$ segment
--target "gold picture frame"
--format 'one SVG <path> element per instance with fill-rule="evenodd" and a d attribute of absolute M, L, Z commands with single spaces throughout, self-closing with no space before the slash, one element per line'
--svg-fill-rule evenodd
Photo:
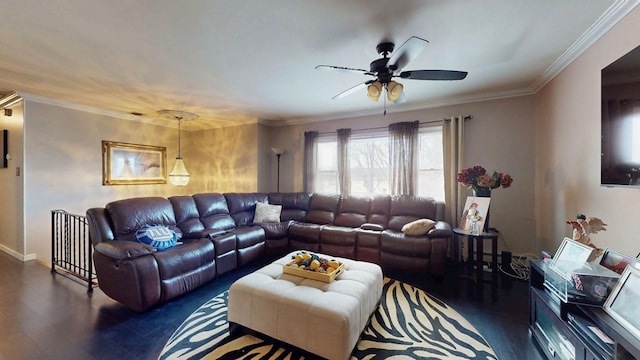
<path fill-rule="evenodd" d="M 102 140 L 103 180 L 103 185 L 158 184 L 167 184 L 166 154 L 166 147 L 134 144 Z"/>

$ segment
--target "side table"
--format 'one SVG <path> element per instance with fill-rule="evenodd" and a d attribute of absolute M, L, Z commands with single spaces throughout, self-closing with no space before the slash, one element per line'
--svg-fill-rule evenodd
<path fill-rule="evenodd" d="M 475 263 L 475 281 L 477 285 L 480 295 L 482 291 L 482 285 L 484 278 L 483 260 L 484 248 L 484 240 L 491 240 L 491 268 L 492 280 L 493 298 L 497 298 L 498 264 L 498 233 L 491 231 L 474 234 L 458 228 L 453 229 L 454 234 L 453 255 L 456 261 L 459 261 L 460 255 L 459 238 L 467 239 L 468 243 L 468 264 L 471 269 Z M 476 255 L 474 258 L 474 243 L 475 241 Z"/>

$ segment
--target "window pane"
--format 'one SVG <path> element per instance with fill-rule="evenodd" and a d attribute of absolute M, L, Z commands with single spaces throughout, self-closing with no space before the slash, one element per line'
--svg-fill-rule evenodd
<path fill-rule="evenodd" d="M 323 193 L 329 193 L 334 194 L 338 192 L 337 173 L 337 141 L 320 141 L 318 144 L 318 153 L 317 157 L 318 161 L 318 168 L 316 182 L 315 186 L 316 192 Z"/>
<path fill-rule="evenodd" d="M 431 128 L 426 131 L 421 132 L 419 136 L 418 181 L 417 195 L 433 197 L 438 200 L 444 200 L 444 182 L 443 159 L 442 133 L 440 128 Z"/>
<path fill-rule="evenodd" d="M 326 170 L 330 170 L 335 171 L 337 168 L 337 141 L 324 141 L 318 143 L 318 169 L 321 171 Z"/>
<path fill-rule="evenodd" d="M 373 137 L 362 139 L 352 139 L 350 146 L 351 188 L 352 194 L 357 195 L 389 194 L 389 166 L 388 137 L 384 137 Z"/>

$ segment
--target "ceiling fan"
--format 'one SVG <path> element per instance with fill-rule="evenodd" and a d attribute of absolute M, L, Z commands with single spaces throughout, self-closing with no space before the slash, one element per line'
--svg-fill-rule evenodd
<path fill-rule="evenodd" d="M 328 65 L 317 65 L 315 69 L 325 69 L 361 73 L 375 78 L 364 82 L 335 95 L 332 99 L 337 99 L 345 97 L 361 89 L 367 88 L 367 96 L 377 102 L 384 88 L 386 99 L 397 104 L 403 103 L 406 99 L 403 89 L 403 85 L 393 80 L 395 78 L 418 80 L 462 80 L 467 76 L 468 72 L 449 70 L 415 70 L 401 71 L 408 63 L 416 57 L 426 48 L 428 41 L 413 35 L 394 52 L 395 43 L 389 42 L 383 42 L 377 45 L 376 50 L 382 57 L 370 62 L 370 70 Z"/>

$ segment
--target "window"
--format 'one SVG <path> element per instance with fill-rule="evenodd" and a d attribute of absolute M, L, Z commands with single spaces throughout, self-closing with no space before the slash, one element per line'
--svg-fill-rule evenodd
<path fill-rule="evenodd" d="M 358 196 L 370 196 L 380 194 L 388 194 L 390 189 L 389 168 L 389 138 L 386 130 L 373 133 L 359 134 L 355 131 L 351 139 L 349 152 L 350 156 L 349 161 L 351 169 L 351 194 Z M 433 197 L 440 200 L 444 200 L 444 176 L 443 165 L 442 132 L 441 127 L 420 128 L 419 139 L 418 172 L 417 177 L 417 195 Z M 318 174 L 316 182 L 316 191 L 324 193 L 338 193 L 337 160 L 337 142 L 335 136 L 320 138 L 318 144 Z"/>
<path fill-rule="evenodd" d="M 330 193 L 334 194 L 338 192 L 337 163 L 337 142 L 335 139 L 331 140 L 325 139 L 319 139 L 317 153 L 318 151 L 318 159 L 317 164 L 318 168 L 315 189 L 321 193 Z"/>

